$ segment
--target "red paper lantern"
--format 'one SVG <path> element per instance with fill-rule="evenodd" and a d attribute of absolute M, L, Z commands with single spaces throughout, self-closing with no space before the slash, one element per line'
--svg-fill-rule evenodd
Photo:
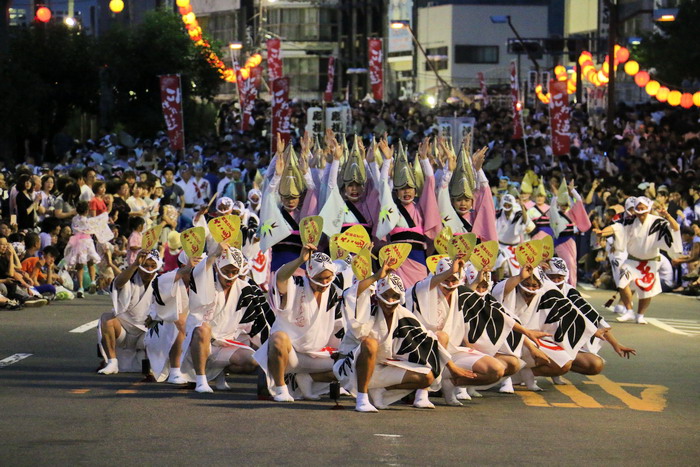
<path fill-rule="evenodd" d="M 640 87 L 645 87 L 646 85 L 650 80 L 650 76 L 648 72 L 644 71 L 639 71 L 634 77 L 635 83 Z"/>
<path fill-rule="evenodd" d="M 630 56 L 629 50 L 623 47 L 621 47 L 616 53 L 616 60 L 620 63 L 626 63 Z"/>
<path fill-rule="evenodd" d="M 684 93 L 681 95 L 681 99 L 680 104 L 684 109 L 688 109 L 692 107 L 693 105 L 693 95 L 689 93 Z"/>
<path fill-rule="evenodd" d="M 36 11 L 36 19 L 40 22 L 44 23 L 48 23 L 50 20 L 52 16 L 52 12 L 51 11 L 48 7 L 42 6 L 43 7 L 39 7 Z"/>

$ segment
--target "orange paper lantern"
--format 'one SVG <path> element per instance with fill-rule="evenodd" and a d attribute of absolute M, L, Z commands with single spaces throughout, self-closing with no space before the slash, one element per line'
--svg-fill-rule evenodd
<path fill-rule="evenodd" d="M 682 96 L 680 92 L 676 90 L 670 92 L 667 101 L 669 105 L 674 106 L 678 106 L 681 102 L 681 96 Z"/>
<path fill-rule="evenodd" d="M 630 56 L 629 50 L 623 47 L 622 47 L 617 50 L 615 55 L 616 59 L 619 63 L 626 63 Z"/>
<path fill-rule="evenodd" d="M 633 60 L 629 60 L 631 61 L 626 62 L 624 66 L 625 73 L 626 73 L 631 76 L 635 76 L 639 71 L 639 63 Z"/>
<path fill-rule="evenodd" d="M 684 93 L 681 95 L 681 99 L 680 104 L 682 108 L 688 109 L 692 107 L 693 105 L 693 95 L 689 93 Z"/>
<path fill-rule="evenodd" d="M 659 82 L 655 80 L 651 80 L 646 84 L 645 89 L 646 93 L 651 96 L 655 96 L 656 95 L 660 88 L 660 84 Z"/>
<path fill-rule="evenodd" d="M 644 71 L 639 71 L 634 77 L 635 83 L 640 87 L 644 87 L 650 80 L 650 76 L 648 72 Z"/>
<path fill-rule="evenodd" d="M 666 102 L 668 98 L 670 92 L 669 88 L 663 86 L 658 89 L 658 90 L 655 96 L 658 101 L 662 102 Z"/>
<path fill-rule="evenodd" d="M 52 16 L 52 13 L 50 9 L 46 7 L 42 6 L 36 10 L 36 19 L 40 22 L 45 23 L 49 22 Z"/>

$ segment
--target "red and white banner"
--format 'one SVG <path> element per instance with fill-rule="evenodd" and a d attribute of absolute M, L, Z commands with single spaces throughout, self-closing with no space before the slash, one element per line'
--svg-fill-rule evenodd
<path fill-rule="evenodd" d="M 570 152 L 570 116 L 569 101 L 566 81 L 550 80 L 549 89 L 551 96 L 549 107 L 551 135 L 551 143 L 553 155 L 558 156 L 565 155 Z"/>
<path fill-rule="evenodd" d="M 331 56 L 328 63 L 327 78 L 327 82 L 323 98 L 324 102 L 331 103 L 333 100 L 333 92 L 335 69 L 335 57 Z"/>
<path fill-rule="evenodd" d="M 480 87 L 480 91 L 483 99 L 484 105 L 488 105 L 490 100 L 489 100 L 487 88 L 485 82 L 484 76 L 482 72 L 478 72 L 477 74 L 477 78 L 479 82 Z"/>
<path fill-rule="evenodd" d="M 291 137 L 291 128 L 290 124 L 291 110 L 289 103 L 289 77 L 284 77 L 275 80 L 271 83 L 272 89 L 272 128 L 271 134 L 272 152 L 276 152 L 277 136 L 279 133 L 286 145 Z"/>
<path fill-rule="evenodd" d="M 281 43 L 280 39 L 270 39 L 266 41 L 267 49 L 267 57 L 268 75 L 270 83 L 271 83 L 278 79 L 282 78 L 283 72 L 281 54 Z"/>
<path fill-rule="evenodd" d="M 241 107 L 242 111 L 241 118 L 241 128 L 244 132 L 250 130 L 253 111 L 258 94 L 258 82 L 260 78 L 260 67 L 255 67 L 250 69 L 248 79 L 240 79 L 240 87 Z"/>
<path fill-rule="evenodd" d="M 382 38 L 368 38 L 369 77 L 374 99 L 380 101 L 383 99 L 383 59 Z"/>
<path fill-rule="evenodd" d="M 182 96 L 180 75 L 161 75 L 160 78 L 161 103 L 171 149 L 176 150 L 181 150 L 185 148 L 184 135 L 184 127 L 182 105 Z"/>
<path fill-rule="evenodd" d="M 510 70 L 511 78 L 511 91 L 512 99 L 513 121 L 513 139 L 523 139 L 523 132 L 522 121 L 520 113 L 519 92 L 519 84 L 516 65 L 516 61 L 511 61 L 511 66 Z"/>

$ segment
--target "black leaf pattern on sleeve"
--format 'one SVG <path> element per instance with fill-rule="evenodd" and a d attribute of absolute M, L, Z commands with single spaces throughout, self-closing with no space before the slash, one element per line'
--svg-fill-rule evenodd
<path fill-rule="evenodd" d="M 557 289 L 552 289 L 545 292 L 538 306 L 538 310 L 546 313 L 545 323 L 550 324 L 558 322 L 558 327 L 554 335 L 554 340 L 559 343 L 563 342 L 566 337 L 570 346 L 574 348 L 584 334 L 586 323 L 586 318 L 580 314 L 570 301 Z"/>
<path fill-rule="evenodd" d="M 434 376 L 437 378 L 440 373 L 439 342 L 424 330 L 416 319 L 408 317 L 400 318 L 395 331 L 392 336 L 395 339 L 403 339 L 398 352 L 399 355 L 406 355 L 409 362 L 430 366 Z"/>
<path fill-rule="evenodd" d="M 237 309 L 244 310 L 240 323 L 253 323 L 249 335 L 252 337 L 259 335 L 262 344 L 268 339 L 272 325 L 275 319 L 275 315 L 261 289 L 253 283 L 248 283 L 250 284 L 242 289 L 237 305 Z"/>
<path fill-rule="evenodd" d="M 497 342 L 502 332 L 505 325 L 505 319 L 501 310 L 502 306 L 489 294 L 483 297 L 474 292 L 465 294 L 464 302 L 461 308 L 464 316 L 464 322 L 468 325 L 469 329 L 467 336 L 470 343 L 476 343 L 481 337 L 485 331 L 489 339 L 494 345 Z"/>
<path fill-rule="evenodd" d="M 655 219 L 649 231 L 649 235 L 657 234 L 657 241 L 664 241 L 667 247 L 670 248 L 673 241 L 669 223 L 665 219 L 659 218 Z"/>

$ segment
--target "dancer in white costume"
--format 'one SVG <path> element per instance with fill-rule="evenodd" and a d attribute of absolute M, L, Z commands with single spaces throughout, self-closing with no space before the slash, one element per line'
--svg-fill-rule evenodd
<path fill-rule="evenodd" d="M 271 292 L 271 300 L 276 319 L 269 342 L 256 351 L 255 358 L 267 375 L 268 385 L 276 402 L 294 402 L 294 396 L 290 392 L 284 376 L 304 399 L 317 399 L 329 390 L 329 383 L 335 380 L 332 370 L 334 361 L 331 356 L 342 333 L 342 320 L 337 306 L 341 296 L 338 288 L 333 283 L 337 267 L 326 254 L 317 252 L 314 244 L 306 244 L 297 259 L 281 267 L 276 273 L 274 287 Z M 306 275 L 302 277 L 292 274 L 306 262 Z"/>
<path fill-rule="evenodd" d="M 567 282 L 569 272 L 566 264 L 560 257 L 552 257 L 548 263 L 548 267 L 545 271 L 548 280 L 561 290 L 562 292 L 583 315 L 602 332 L 595 335 L 581 347 L 572 363 L 571 371 L 586 375 L 595 375 L 601 373 L 605 365 L 605 360 L 598 355 L 603 341 L 607 341 L 619 356 L 628 358 L 632 355 L 636 355 L 636 350 L 625 346 L 618 342 L 613 334 L 612 329 L 602 317 L 581 295 L 578 291 Z M 562 383 L 559 377 L 554 377 L 557 384 Z"/>
<path fill-rule="evenodd" d="M 410 311 L 403 306 L 405 290 L 399 276 L 391 272 L 385 264 L 379 271 L 363 281 L 357 282 L 343 294 L 343 314 L 347 331 L 341 345 L 340 352 L 342 356 L 334 366 L 334 373 L 343 387 L 356 396 L 356 410 L 362 412 L 375 412 L 388 406 L 414 389 L 431 387 L 436 391 L 441 377 L 453 379 L 455 384 L 464 385 L 475 377 L 474 373 L 458 367 L 433 333 L 425 329 Z M 421 408 L 434 408 L 427 399 L 414 401 L 414 406 Z M 372 291 L 375 295 L 376 303 L 371 302 Z M 443 375 L 445 366 L 450 371 Z"/>
<path fill-rule="evenodd" d="M 516 202 L 515 197 L 509 194 L 505 194 L 501 199 L 501 204 L 502 208 L 496 212 L 496 226 L 498 234 L 499 248 L 499 254 L 496 265 L 496 269 L 500 272 L 501 277 L 511 277 L 519 274 L 520 267 L 515 256 L 515 247 L 524 241 L 526 233 L 532 231 L 535 226 L 528 218 L 527 211 L 521 201 Z"/>
<path fill-rule="evenodd" d="M 651 303 L 651 299 L 662 291 L 658 273 L 661 249 L 673 257 L 682 254 L 682 242 L 679 225 L 671 215 L 663 209 L 657 210 L 661 217 L 651 214 L 652 202 L 649 198 L 642 196 L 635 199 L 634 218 L 626 220 L 622 223 L 609 226 L 594 233 L 605 237 L 617 234 L 628 255 L 622 266 L 621 278 L 619 284 L 624 303 L 631 307 L 632 301 L 632 287 L 638 294 L 639 300 L 637 312 L 630 308 L 621 316 L 617 319 L 622 322 L 635 320 L 637 324 L 646 324 L 644 314 Z"/>
<path fill-rule="evenodd" d="M 189 313 L 188 286 L 190 282 L 192 269 L 202 260 L 201 256 L 189 259 L 183 250 L 178 257 L 179 268 L 157 277 L 153 282 L 153 300 L 150 311 L 145 323 L 148 330 L 144 342 L 151 369 L 156 381 L 161 382 L 167 379 L 168 384 L 185 384 L 189 380 L 181 373 L 180 366 L 182 347 L 185 337 L 186 320 Z"/>
<path fill-rule="evenodd" d="M 136 259 L 114 279 L 111 285 L 111 293 L 113 305 L 113 311 L 102 315 L 98 329 L 98 340 L 101 352 L 106 364 L 98 373 L 103 374 L 115 374 L 120 371 L 131 372 L 141 371 L 141 363 L 138 359 L 139 351 L 144 351 L 145 322 L 151 305 L 153 290 L 151 286 L 157 272 L 163 266 L 157 250 L 146 251 L 142 250 L 137 255 Z"/>
<path fill-rule="evenodd" d="M 190 313 L 186 325 L 185 351 L 182 356 L 182 373 L 196 382 L 195 390 L 202 393 L 213 392 L 207 381 L 216 379 L 216 389 L 227 390 L 228 386 L 225 379 L 226 371 L 237 373 L 251 373 L 258 367 L 253 357 L 254 349 L 250 346 L 257 341 L 260 345 L 266 340 L 273 315 L 262 291 L 253 283 L 240 278 L 240 272 L 244 265 L 244 259 L 241 251 L 222 242 L 214 254 L 199 263 L 192 272 L 189 294 Z"/>
<path fill-rule="evenodd" d="M 524 348 L 521 357 L 527 365 L 520 373 L 528 388 L 535 391 L 540 390 L 535 381 L 535 376 L 560 376 L 570 370 L 572 363 L 581 347 L 596 333 L 596 328 L 558 289 L 548 282 L 541 267 L 533 268 L 529 265 L 521 266 L 520 274 L 498 283 L 493 290 L 494 297 L 503 304 L 505 308 L 515 315 L 525 327 L 553 334 L 551 338 L 546 337 L 534 340 L 523 339 Z"/>
<path fill-rule="evenodd" d="M 464 258 L 459 256 L 453 261 L 448 258 L 442 258 L 438 263 L 435 272 L 416 284 L 408 293 L 407 308 L 413 311 L 423 326 L 437 335 L 441 344 L 447 348 L 457 366 L 474 372 L 477 376 L 468 382 L 468 386 L 479 386 L 490 385 L 500 380 L 505 375 L 506 365 L 497 359 L 476 349 L 470 345 L 466 345 L 467 329 L 461 304 L 460 295 L 466 292 L 467 287 L 462 285 L 463 279 Z M 454 387 L 449 379 L 443 379 L 442 384 L 443 395 L 448 405 L 461 405 L 456 396 Z M 423 398 L 428 395 L 418 392 L 416 398 Z"/>

